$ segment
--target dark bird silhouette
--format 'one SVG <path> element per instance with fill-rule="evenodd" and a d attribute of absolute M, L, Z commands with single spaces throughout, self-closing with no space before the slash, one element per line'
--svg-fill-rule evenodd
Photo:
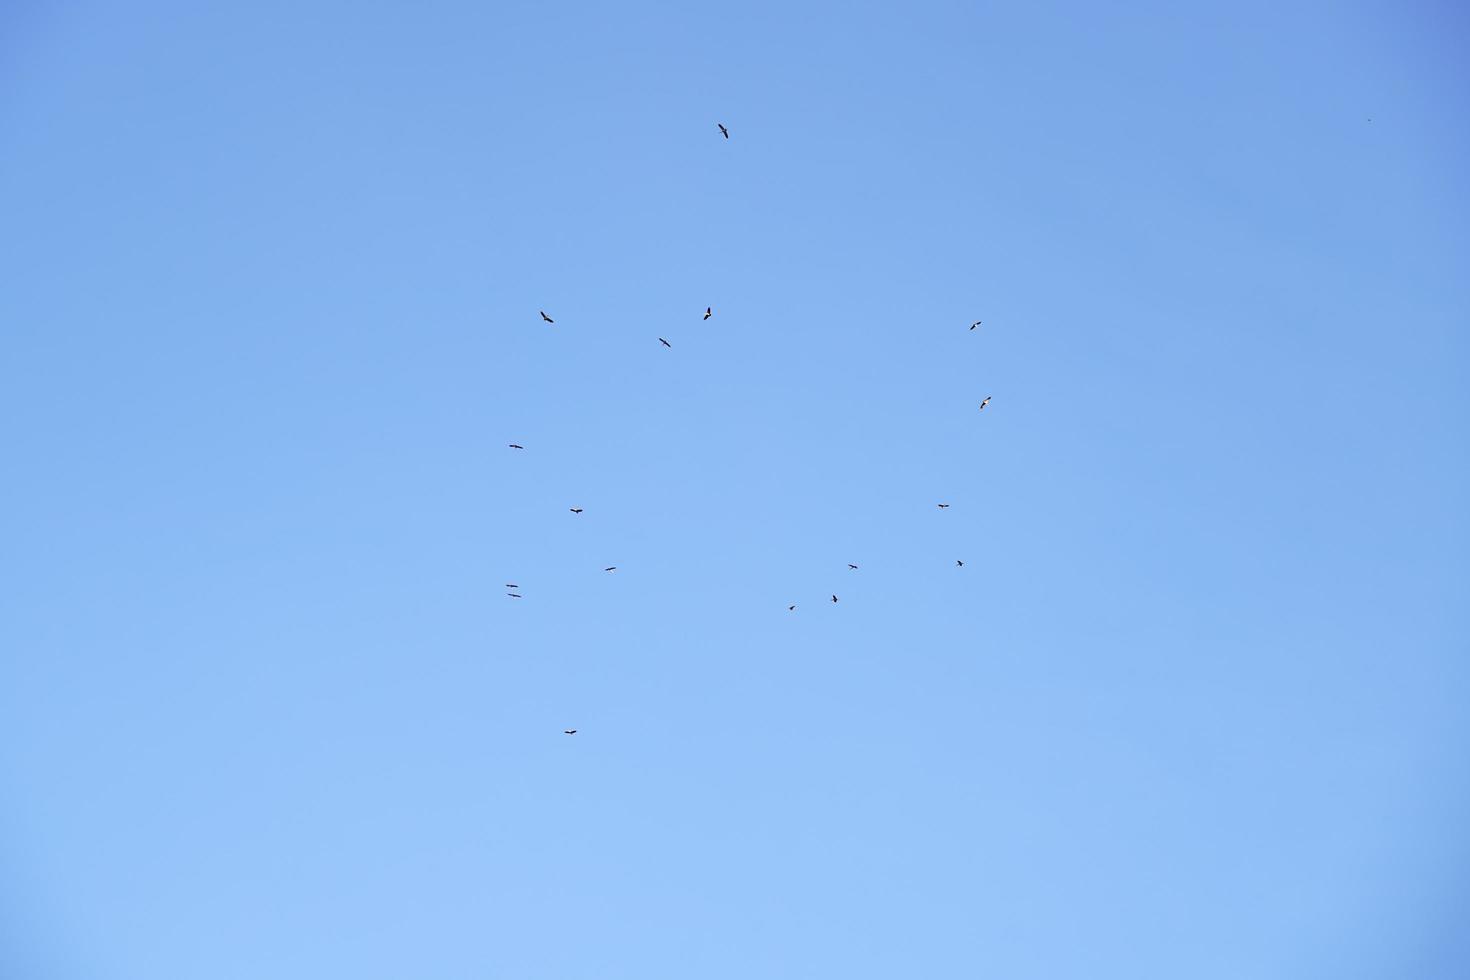
<path fill-rule="evenodd" d="M 978 320 L 971 324 L 969 328 L 971 331 L 975 330 L 983 322 Z"/>
<path fill-rule="evenodd" d="M 509 448 L 520 450 L 524 450 L 524 446 L 517 444 L 509 444 Z"/>
<path fill-rule="evenodd" d="M 583 513 L 583 508 L 572 507 L 574 508 L 569 508 L 570 512 L 575 514 L 579 514 Z"/>
<path fill-rule="evenodd" d="M 712 307 L 707 307 L 702 319 L 707 321 L 712 315 Z"/>
<path fill-rule="evenodd" d="M 519 598 L 524 597 L 515 593 L 507 593 L 508 597 Z"/>
<path fill-rule="evenodd" d="M 947 503 L 940 503 L 936 506 L 941 509 L 947 509 L 951 506 Z"/>
<path fill-rule="evenodd" d="M 956 560 L 956 563 L 957 567 L 963 567 L 965 563 L 961 560 Z"/>
<path fill-rule="evenodd" d="M 982 402 L 980 406 L 980 410 L 984 410 L 991 400 L 991 396 L 986 396 Z"/>
<path fill-rule="evenodd" d="M 671 349 L 671 344 L 665 339 L 660 337 L 659 339 L 660 343 L 666 347 Z"/>
<path fill-rule="evenodd" d="M 838 598 L 834 593 L 831 598 L 832 603 L 836 603 L 838 602 Z"/>
<path fill-rule="evenodd" d="M 857 570 L 858 566 L 854 564 L 848 563 L 847 567 L 852 570 Z"/>
<path fill-rule="evenodd" d="M 545 322 L 550 323 L 556 322 L 551 318 L 543 311 L 539 311 L 541 317 Z"/>
<path fill-rule="evenodd" d="M 793 604 L 793 605 L 788 606 L 788 611 L 794 611 L 796 607 L 797 606 Z"/>
<path fill-rule="evenodd" d="M 717 123 L 717 126 L 724 138 L 728 140 L 729 136 L 729 133 L 726 127 L 721 123 Z"/>
<path fill-rule="evenodd" d="M 509 589 L 516 589 L 520 587 L 516 584 L 510 583 L 505 583 L 505 587 Z"/>
<path fill-rule="evenodd" d="M 578 731 L 574 729 L 569 729 L 562 732 L 567 735 L 575 735 Z"/>
<path fill-rule="evenodd" d="M 612 572 L 616 570 L 617 566 L 611 566 L 604 569 L 605 572 Z"/>

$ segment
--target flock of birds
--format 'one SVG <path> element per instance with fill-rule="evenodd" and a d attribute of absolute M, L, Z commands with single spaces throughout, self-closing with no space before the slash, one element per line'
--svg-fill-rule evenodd
<path fill-rule="evenodd" d="M 518 599 L 524 598 L 517 583 L 506 583 L 509 598 Z M 726 141 L 730 138 L 728 128 L 721 123 L 716 123 L 720 133 Z M 542 309 L 539 317 L 547 324 L 554 325 L 556 321 Z M 979 410 L 983 412 L 993 399 L 988 395 L 979 403 Z M 713 317 L 712 307 L 706 307 L 701 320 L 707 321 Z M 666 348 L 672 349 L 672 345 L 666 338 L 658 337 L 659 343 Z M 525 445 L 510 442 L 509 448 L 513 450 L 525 450 Z M 563 729 L 563 735 L 577 735 L 578 728 Z M 572 514 L 579 515 L 584 512 L 584 508 L 578 507 L 568 508 Z M 978 320 L 969 325 L 969 330 L 973 331 L 982 325 L 982 321 Z M 847 562 L 847 568 L 851 571 L 858 571 L 860 566 Z M 839 602 L 839 595 L 832 593 L 829 600 L 834 604 Z M 609 573 L 617 571 L 617 566 L 608 566 L 602 570 Z M 947 503 L 938 503 L 938 509 L 948 509 L 951 505 Z M 796 603 L 787 606 L 788 612 L 794 612 L 797 608 Z M 963 560 L 956 559 L 956 567 L 963 568 L 965 564 Z"/>

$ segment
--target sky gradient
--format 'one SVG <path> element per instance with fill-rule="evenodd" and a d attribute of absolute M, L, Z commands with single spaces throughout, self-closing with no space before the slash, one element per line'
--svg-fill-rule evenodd
<path fill-rule="evenodd" d="M 20 3 L 0 18 L 0 975 L 31 978 L 503 978 L 515 980 L 826 978 L 1385 978 L 1463 976 L 1470 897 L 1470 523 L 1468 15 L 1454 4 L 1019 4 Z"/>

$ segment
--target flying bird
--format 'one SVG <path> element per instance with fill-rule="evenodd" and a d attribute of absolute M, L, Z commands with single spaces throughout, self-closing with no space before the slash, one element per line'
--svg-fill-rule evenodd
<path fill-rule="evenodd" d="M 831 601 L 834 603 L 838 603 L 838 598 L 834 593 L 831 597 Z"/>
<path fill-rule="evenodd" d="M 983 322 L 978 320 L 970 325 L 969 329 L 972 331 L 976 329 Z"/>
<path fill-rule="evenodd" d="M 660 337 L 659 339 L 660 343 L 666 347 L 671 349 L 671 344 L 665 339 Z"/>
<path fill-rule="evenodd" d="M 991 396 L 986 396 L 980 405 L 980 410 L 984 410 L 991 400 Z"/>
<path fill-rule="evenodd" d="M 707 321 L 712 315 L 712 307 L 707 307 L 702 319 Z"/>
<path fill-rule="evenodd" d="M 551 318 L 543 311 L 539 311 L 541 317 L 545 322 L 550 323 L 556 322 Z"/>
<path fill-rule="evenodd" d="M 582 508 L 573 507 L 568 509 L 575 514 L 580 514 L 584 512 Z"/>
<path fill-rule="evenodd" d="M 956 563 L 957 567 L 963 567 L 965 563 L 961 560 L 956 560 Z"/>
<path fill-rule="evenodd" d="M 567 735 L 575 735 L 578 731 L 574 729 L 569 729 L 562 732 Z"/>
<path fill-rule="evenodd" d="M 728 140 L 729 136 L 727 128 L 721 123 L 717 123 L 717 126 L 724 138 Z"/>
<path fill-rule="evenodd" d="M 516 584 L 512 583 L 505 583 L 505 587 L 509 589 L 517 589 L 520 587 Z"/>
<path fill-rule="evenodd" d="M 605 572 L 612 572 L 616 570 L 617 566 L 611 566 L 604 569 Z"/>
<path fill-rule="evenodd" d="M 517 598 L 521 598 L 524 596 L 514 593 L 507 593 L 509 597 Z"/>
<path fill-rule="evenodd" d="M 524 446 L 517 444 L 508 444 L 508 447 L 513 449 L 522 450 L 524 449 Z"/>
<path fill-rule="evenodd" d="M 940 509 L 948 509 L 951 505 L 947 503 L 940 503 L 936 505 Z"/>
<path fill-rule="evenodd" d="M 788 611 L 794 611 L 796 607 L 797 606 L 793 604 L 793 605 L 788 606 Z"/>
<path fill-rule="evenodd" d="M 857 570 L 858 566 L 854 564 L 848 563 L 847 567 L 852 570 Z"/>

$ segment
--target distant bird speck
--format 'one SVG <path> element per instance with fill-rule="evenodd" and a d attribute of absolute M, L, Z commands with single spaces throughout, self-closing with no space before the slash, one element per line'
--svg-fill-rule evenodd
<path fill-rule="evenodd" d="M 507 593 L 508 596 L 514 598 L 521 598 L 524 596 L 514 593 Z"/>
<path fill-rule="evenodd" d="M 831 597 L 831 602 L 836 603 L 839 601 L 837 596 L 834 593 Z"/>
<path fill-rule="evenodd" d="M 671 344 L 665 339 L 660 337 L 659 339 L 660 343 L 666 347 L 671 349 Z"/>
<path fill-rule="evenodd" d="M 848 563 L 847 567 L 852 570 L 857 570 L 859 566 L 854 564 Z"/>
<path fill-rule="evenodd" d="M 584 512 L 582 508 L 573 507 L 568 509 L 575 514 L 580 514 Z"/>
<path fill-rule="evenodd" d="M 961 560 L 956 560 L 956 563 L 957 567 L 963 567 L 965 563 Z"/>
<path fill-rule="evenodd" d="M 983 322 L 978 320 L 971 324 L 969 328 L 971 331 L 975 330 Z"/>
<path fill-rule="evenodd" d="M 575 735 L 578 731 L 574 729 L 570 729 L 568 730 L 563 730 L 563 734 L 568 735 Z"/>
<path fill-rule="evenodd" d="M 707 307 L 702 319 L 707 320 L 712 317 L 712 307 Z"/>
<path fill-rule="evenodd" d="M 551 318 L 543 311 L 539 311 L 541 317 L 545 322 L 550 323 L 556 322 Z"/>
<path fill-rule="evenodd" d="M 940 509 L 948 509 L 951 505 L 947 503 L 940 503 L 936 505 Z"/>
<path fill-rule="evenodd" d="M 788 606 L 788 611 L 794 611 L 796 607 L 797 606 L 793 604 L 793 605 Z"/>
<path fill-rule="evenodd" d="M 604 568 L 604 572 L 611 572 L 616 571 L 617 567 L 614 566 Z"/>
<path fill-rule="evenodd" d="M 991 400 L 991 396 L 987 396 L 982 402 L 979 407 L 983 411 L 988 404 L 989 404 Z"/>
<path fill-rule="evenodd" d="M 508 448 L 519 450 L 523 450 L 524 446 L 517 444 L 509 444 Z"/>
<path fill-rule="evenodd" d="M 729 133 L 726 127 L 721 123 L 717 123 L 717 126 L 723 137 L 728 140 L 729 136 Z"/>
<path fill-rule="evenodd" d="M 506 583 L 505 587 L 509 589 L 517 589 L 521 587 L 516 584 L 512 583 Z"/>

